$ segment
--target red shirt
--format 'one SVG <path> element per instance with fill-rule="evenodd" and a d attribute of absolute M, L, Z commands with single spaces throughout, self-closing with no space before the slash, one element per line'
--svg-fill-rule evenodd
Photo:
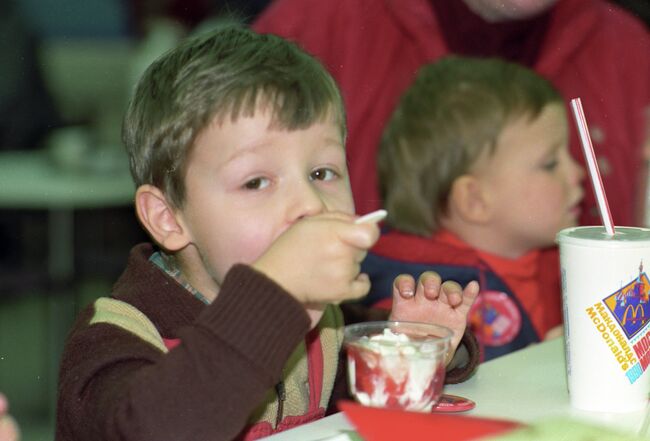
<path fill-rule="evenodd" d="M 548 331 L 562 322 L 561 309 L 561 300 L 559 280 L 559 263 L 557 249 L 546 251 L 544 257 L 540 250 L 531 251 L 515 259 L 506 258 L 479 250 L 473 250 L 481 261 L 485 263 L 493 271 L 506 283 L 514 293 L 528 315 L 538 335 L 542 340 Z M 547 286 L 551 284 L 540 284 L 540 266 L 544 258 L 544 265 L 549 265 L 548 260 L 555 261 L 554 269 L 558 276 L 553 286 L 558 289 L 543 293 L 542 285 Z M 434 238 L 440 241 L 471 252 L 471 247 L 452 234 L 444 231 L 437 234 Z"/>

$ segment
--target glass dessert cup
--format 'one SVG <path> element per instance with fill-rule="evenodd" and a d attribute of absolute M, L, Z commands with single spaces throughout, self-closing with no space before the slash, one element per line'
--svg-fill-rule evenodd
<path fill-rule="evenodd" d="M 445 327 L 431 324 L 399 321 L 376 321 L 345 326 L 344 343 L 347 353 L 349 386 L 351 395 L 361 404 L 367 406 L 427 412 L 436 404 L 441 395 L 445 376 L 445 360 L 450 347 L 452 331 Z"/>

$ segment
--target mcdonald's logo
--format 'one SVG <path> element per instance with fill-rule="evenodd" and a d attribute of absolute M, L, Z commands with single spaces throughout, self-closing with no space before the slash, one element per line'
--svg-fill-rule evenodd
<path fill-rule="evenodd" d="M 626 324 L 628 316 L 628 312 L 631 311 L 632 319 L 633 322 L 636 322 L 638 320 L 637 316 L 639 315 L 639 311 L 640 311 L 640 315 L 643 320 L 644 318 L 644 310 L 641 304 L 634 306 L 630 304 L 626 308 L 624 312 L 623 317 L 621 324 L 624 325 Z"/>

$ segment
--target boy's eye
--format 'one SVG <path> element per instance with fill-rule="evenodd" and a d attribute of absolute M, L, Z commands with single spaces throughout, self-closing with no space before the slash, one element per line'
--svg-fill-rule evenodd
<path fill-rule="evenodd" d="M 265 188 L 270 184 L 269 179 L 259 177 L 261 178 L 255 178 L 250 180 L 245 183 L 243 187 L 248 190 L 257 190 Z"/>
<path fill-rule="evenodd" d="M 331 169 L 327 168 L 321 168 L 313 171 L 310 175 L 310 180 L 315 180 L 328 181 L 338 177 L 338 173 Z"/>

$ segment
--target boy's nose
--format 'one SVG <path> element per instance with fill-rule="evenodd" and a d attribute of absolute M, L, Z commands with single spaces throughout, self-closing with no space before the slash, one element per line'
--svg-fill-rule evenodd
<path fill-rule="evenodd" d="M 288 211 L 288 217 L 291 222 L 298 220 L 304 217 L 311 216 L 322 213 L 325 208 L 325 204 L 321 196 L 321 195 L 311 182 L 304 182 L 292 186 Z"/>

